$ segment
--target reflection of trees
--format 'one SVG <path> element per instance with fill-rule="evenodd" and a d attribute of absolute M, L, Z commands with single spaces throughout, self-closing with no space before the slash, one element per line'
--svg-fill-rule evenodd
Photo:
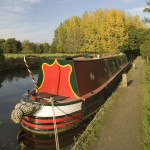
<path fill-rule="evenodd" d="M 9 82 L 13 80 L 15 78 L 27 78 L 25 77 L 29 76 L 29 74 L 27 70 L 28 69 L 17 69 L 19 70 L 14 70 L 8 71 L 1 73 L 0 74 L 0 87 L 2 87 L 2 83 L 6 80 L 10 81 Z M 31 70 L 33 74 L 37 74 L 39 70 L 39 67 L 38 67 L 31 69 Z"/>

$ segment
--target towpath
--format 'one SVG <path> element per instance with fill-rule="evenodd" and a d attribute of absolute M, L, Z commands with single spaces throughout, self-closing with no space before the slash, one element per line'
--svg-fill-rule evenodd
<path fill-rule="evenodd" d="M 142 126 L 142 97 L 143 99 L 142 90 L 142 70 L 140 58 L 139 56 L 135 61 L 136 69 L 132 71 L 128 78 L 129 84 L 130 85 L 126 88 L 120 88 L 117 90 L 119 93 L 117 97 L 117 101 L 113 105 L 110 111 L 110 114 L 108 115 L 101 128 L 97 133 L 98 137 L 98 140 L 92 144 L 89 148 L 89 150 L 142 150 L 143 135 Z"/>

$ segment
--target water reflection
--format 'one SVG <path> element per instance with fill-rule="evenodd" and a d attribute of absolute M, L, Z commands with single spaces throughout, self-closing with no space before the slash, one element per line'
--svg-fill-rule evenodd
<path fill-rule="evenodd" d="M 14 80 L 16 80 L 17 83 L 18 78 L 25 78 L 29 76 L 29 74 L 27 70 L 25 69 L 19 69 L 17 70 L 12 71 L 0 72 L 0 87 L 2 87 L 5 81 L 6 82 L 10 82 Z M 33 69 L 32 68 L 32 72 L 34 75 L 38 73 L 39 68 L 38 67 Z"/>
<path fill-rule="evenodd" d="M 11 71 L 3 73 L 0 73 L 0 134 L 0 149 L 5 150 L 12 150 L 19 149 L 16 138 L 16 136 L 20 129 L 20 125 L 16 124 L 14 124 L 11 120 L 10 116 L 12 111 L 17 103 L 19 102 L 20 98 L 25 91 L 34 87 L 34 85 L 32 82 L 26 69 L 21 69 L 17 71 Z M 37 81 L 37 76 L 38 68 L 32 70 L 36 79 Z"/>
<path fill-rule="evenodd" d="M 45 150 L 51 150 L 55 149 L 55 140 L 54 136 L 50 137 L 41 137 L 30 134 L 23 131 L 20 132 L 20 125 L 18 124 L 14 124 L 11 120 L 10 116 L 12 111 L 17 103 L 19 102 L 20 98 L 25 91 L 34 87 L 34 85 L 26 69 L 21 70 L 2 73 L 0 73 L 0 86 L 1 84 L 0 91 L 0 142 L 0 149 L 5 150 L 31 150 L 36 149 Z M 82 133 L 85 129 L 87 124 L 92 120 L 90 119 L 85 121 L 84 120 L 83 124 L 76 128 L 67 132 L 62 133 L 58 135 L 61 149 L 66 150 L 70 150 L 74 142 L 73 141 L 75 135 L 76 139 L 78 135 Z M 38 68 L 34 69 L 32 69 L 34 75 L 36 81 L 37 79 L 38 75 Z M 17 134 L 18 136 L 18 142 L 17 139 Z"/>
<path fill-rule="evenodd" d="M 18 137 L 18 144 L 20 145 L 21 149 L 22 150 L 36 150 L 34 149 L 43 150 L 55 150 L 56 148 L 55 139 L 54 135 L 50 137 L 51 136 L 45 136 L 37 135 L 25 132 L 23 130 L 19 132 Z M 60 133 L 58 135 L 59 139 L 59 143 L 60 149 L 65 150 L 70 150 L 74 142 L 74 137 L 76 137 L 83 131 L 85 127 L 82 125 L 79 126 L 73 129 L 66 132 Z"/>

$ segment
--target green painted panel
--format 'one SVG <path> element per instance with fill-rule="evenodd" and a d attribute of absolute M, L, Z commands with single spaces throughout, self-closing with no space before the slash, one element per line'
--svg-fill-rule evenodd
<path fill-rule="evenodd" d="M 70 77 L 70 82 L 73 90 L 78 97 L 79 97 L 78 86 L 77 85 L 77 81 L 75 73 L 74 65 L 73 60 L 59 59 L 57 59 L 57 61 L 60 65 L 64 66 L 65 65 L 69 65 L 67 64 L 71 65 L 72 69 L 72 71 Z M 38 78 L 38 82 L 37 83 L 39 88 L 41 84 L 42 84 L 43 78 L 42 64 L 45 63 L 49 64 L 50 65 L 54 63 L 55 59 L 46 59 L 42 60 L 40 69 Z"/>

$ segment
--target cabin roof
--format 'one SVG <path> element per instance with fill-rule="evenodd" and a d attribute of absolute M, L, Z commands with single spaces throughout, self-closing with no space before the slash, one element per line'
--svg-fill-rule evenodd
<path fill-rule="evenodd" d="M 91 55 L 87 54 L 81 56 L 81 55 L 74 56 L 72 57 L 68 56 L 70 57 L 66 56 L 65 58 L 65 56 L 61 57 L 54 56 L 52 57 L 48 57 L 46 58 L 61 60 L 66 60 L 81 61 L 87 61 L 96 60 L 103 59 L 107 58 L 114 57 L 121 55 L 125 55 L 122 53 L 118 53 L 114 54 L 107 54 L 95 55 L 89 54 Z"/>

